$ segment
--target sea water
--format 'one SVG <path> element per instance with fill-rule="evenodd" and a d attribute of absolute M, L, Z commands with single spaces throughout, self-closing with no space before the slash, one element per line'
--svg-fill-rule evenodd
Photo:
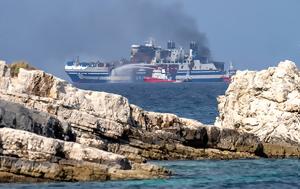
<path fill-rule="evenodd" d="M 137 105 L 146 110 L 151 111 L 173 113 L 179 116 L 194 119 L 207 124 L 212 124 L 218 114 L 217 107 L 217 97 L 224 94 L 228 86 L 228 84 L 221 82 L 211 83 L 190 83 L 185 83 L 119 83 L 95 85 L 78 85 L 78 87 L 91 90 L 104 91 L 112 93 L 119 94 L 129 99 L 129 103 Z"/>
<path fill-rule="evenodd" d="M 300 189 L 300 159 L 260 159 L 258 160 L 219 160 L 183 161 L 157 161 L 151 162 L 164 166 L 174 172 L 173 176 L 168 179 L 121 181 L 96 182 L 60 183 L 18 184 L 6 184 L 0 185 L 1 188 L 19 188 L 38 189 L 42 188 L 49 189 L 69 188 L 98 189 L 107 189 L 111 188 L 118 189 L 130 189 L 147 188 L 151 189 L 158 188 L 163 189 L 167 188 L 182 189 L 207 188 L 269 188 L 280 189 L 291 188 Z M 217 115 L 217 102 L 216 97 L 225 93 L 228 85 L 224 83 L 183 83 L 139 84 L 125 83 L 123 84 L 82 85 L 78 86 L 85 89 L 110 92 L 122 95 L 128 98 L 129 102 L 150 111 L 165 112 L 173 113 L 183 117 L 192 118 L 207 124 L 213 124 Z"/>
<path fill-rule="evenodd" d="M 275 189 L 300 189 L 300 160 L 294 159 L 260 159 L 258 160 L 212 160 L 190 161 L 169 161 L 151 162 L 164 166 L 173 171 L 174 174 L 168 179 L 120 181 L 94 182 L 62 183 L 49 183 L 27 184 L 8 184 L 0 185 L 1 188 L 30 189 L 58 189 L 62 188 L 77 189 L 138 189 L 140 188 L 153 189 L 157 188 L 162 189 L 188 189 L 205 188 L 209 189 L 228 188 L 235 189 L 239 188 L 260 189 L 270 188 Z"/>

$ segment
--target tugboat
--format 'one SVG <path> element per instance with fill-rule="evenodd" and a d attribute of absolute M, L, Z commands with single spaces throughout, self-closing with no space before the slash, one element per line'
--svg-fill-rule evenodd
<path fill-rule="evenodd" d="M 168 82 L 169 83 L 174 83 L 178 81 L 174 80 L 173 80 L 168 77 L 166 73 L 166 70 L 161 68 L 157 68 L 159 69 L 154 69 L 152 73 L 152 76 L 150 77 L 144 77 L 144 82 L 151 83 L 164 83 Z"/>

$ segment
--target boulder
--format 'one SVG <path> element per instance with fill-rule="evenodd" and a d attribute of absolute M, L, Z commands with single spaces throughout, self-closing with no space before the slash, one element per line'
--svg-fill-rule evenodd
<path fill-rule="evenodd" d="M 76 88 L 64 81 L 51 75 L 39 70 L 27 70 L 20 67 L 18 75 L 12 77 L 10 74 L 10 70 L 9 66 L 0 62 L 0 73 L 2 73 L 2 77 L 0 79 L 0 99 L 21 104 L 31 109 L 35 109 L 39 111 L 46 112 L 54 115 L 67 122 L 75 127 L 82 128 L 92 131 L 96 131 L 102 135 L 107 137 L 116 138 L 120 137 L 129 129 L 130 113 L 130 107 L 127 99 L 119 95 L 111 94 L 103 92 L 96 92 L 81 90 Z"/>
<path fill-rule="evenodd" d="M 243 133 L 251 133 L 259 137 L 261 141 L 266 143 L 298 145 L 300 144 L 300 75 L 295 63 L 289 61 L 279 62 L 278 67 L 273 67 L 260 71 L 238 71 L 236 75 L 233 78 L 225 94 L 225 95 L 218 97 L 218 107 L 220 114 L 216 121 L 215 125 L 221 128 L 225 128 L 234 129 Z"/>
<path fill-rule="evenodd" d="M 50 161 L 54 158 L 59 158 L 75 160 L 82 161 L 95 162 L 101 164 L 105 164 L 111 166 L 116 166 L 121 169 L 130 169 L 130 164 L 127 159 L 123 156 L 115 154 L 98 149 L 90 147 L 85 146 L 78 143 L 72 142 L 68 142 L 56 139 L 49 138 L 34 134 L 35 133 L 8 128 L 0 128 L 1 154 L 8 156 L 17 157 L 30 160 L 39 161 Z"/>
<path fill-rule="evenodd" d="M 131 164 L 125 156 L 120 155 L 87 146 L 74 142 L 69 142 L 37 135 L 33 133 L 25 131 L 8 128 L 0 128 L 1 153 L 0 160 L 0 182 L 6 182 L 10 179 L 17 179 L 14 181 L 29 181 L 33 180 L 38 181 L 46 181 L 50 180 L 63 181 L 81 181 L 102 180 L 129 179 L 152 178 L 160 178 L 167 177 L 170 173 L 170 172 L 160 167 L 152 165 L 152 169 L 148 170 L 149 164 Z M 143 176 L 138 174 L 143 173 Z"/>

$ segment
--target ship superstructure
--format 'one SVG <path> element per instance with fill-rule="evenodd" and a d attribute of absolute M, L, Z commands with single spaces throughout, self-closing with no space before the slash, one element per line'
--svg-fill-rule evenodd
<path fill-rule="evenodd" d="M 224 69 L 224 62 L 211 61 L 208 57 L 201 56 L 198 49 L 198 43 L 191 41 L 190 43 L 188 51 L 181 47 L 177 48 L 174 41 L 167 41 L 167 48 L 163 48 L 155 44 L 154 40 L 150 40 L 142 45 L 131 45 L 131 52 L 130 61 L 120 62 L 117 64 L 109 62 L 105 63 L 99 61 L 86 63 L 76 60 L 66 63 L 65 70 L 73 82 L 88 83 L 115 82 L 122 82 L 126 81 L 131 82 L 141 82 L 155 74 L 158 69 L 165 70 L 165 74 L 168 75 L 169 80 L 180 81 L 187 81 L 194 82 L 207 81 L 219 82 L 224 81 L 224 78 L 228 75 Z"/>

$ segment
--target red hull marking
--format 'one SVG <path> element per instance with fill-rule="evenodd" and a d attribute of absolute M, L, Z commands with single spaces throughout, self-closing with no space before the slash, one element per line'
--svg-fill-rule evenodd
<path fill-rule="evenodd" d="M 145 77 L 144 80 L 144 82 L 153 83 L 159 83 L 172 82 L 172 83 L 177 81 L 173 80 L 170 80 L 160 79 L 149 77 Z"/>

